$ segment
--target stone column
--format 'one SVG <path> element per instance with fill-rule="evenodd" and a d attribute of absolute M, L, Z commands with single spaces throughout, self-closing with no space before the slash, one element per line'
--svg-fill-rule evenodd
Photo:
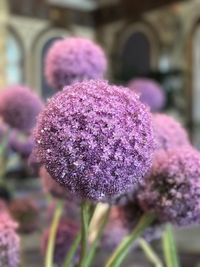
<path fill-rule="evenodd" d="M 7 0 L 0 0 L 0 88 L 4 87 L 6 84 L 6 67 L 5 69 L 6 63 L 6 45 L 7 25 L 9 13 L 8 5 Z"/>

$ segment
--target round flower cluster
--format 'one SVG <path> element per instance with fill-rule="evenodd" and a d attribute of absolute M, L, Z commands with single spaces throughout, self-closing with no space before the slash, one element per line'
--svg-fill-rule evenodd
<path fill-rule="evenodd" d="M 58 226 L 57 232 L 56 234 L 55 247 L 53 260 L 55 264 L 59 267 L 63 266 L 64 261 L 67 254 L 72 244 L 78 233 L 78 227 L 73 223 L 67 220 L 61 220 Z M 47 229 L 42 236 L 41 245 L 42 254 L 45 255 L 46 253 L 50 230 L 48 229 Z M 77 262 L 79 257 L 79 252 L 77 252 L 74 259 L 74 262 Z"/>
<path fill-rule="evenodd" d="M 170 222 L 176 225 L 183 226 L 199 223 L 200 219 L 200 153 L 192 148 L 190 147 L 181 147 L 183 148 L 174 149 L 167 151 L 163 151 L 157 154 L 153 164 L 151 176 L 148 177 L 143 190 L 140 195 L 140 203 L 144 210 L 154 212 L 160 221 L 165 222 Z"/>
<path fill-rule="evenodd" d="M 61 90 L 64 86 L 69 85 L 77 81 L 80 81 L 92 79 L 99 79 L 103 78 L 107 68 L 107 61 L 104 52 L 100 46 L 96 44 L 92 41 L 84 38 L 71 37 L 56 41 L 49 50 L 46 58 L 45 71 L 46 77 L 49 84 L 51 86 L 57 90 Z"/>
<path fill-rule="evenodd" d="M 153 122 L 154 129 L 156 142 L 156 149 L 158 150 L 162 149 L 166 150 L 178 147 L 190 145 L 190 143 L 188 135 L 186 131 L 181 125 L 179 122 L 178 122 L 173 118 L 167 115 L 157 113 L 159 114 L 153 114 L 152 118 Z"/>
<path fill-rule="evenodd" d="M 43 188 L 46 193 L 50 193 L 53 197 L 60 198 L 66 198 L 67 196 L 67 190 L 52 178 L 49 174 L 44 166 L 43 165 L 40 169 L 39 174 L 40 177 L 42 182 Z"/>
<path fill-rule="evenodd" d="M 37 206 L 35 202 L 28 198 L 24 198 L 20 199 L 16 199 L 11 202 L 9 206 L 9 210 L 12 216 L 19 224 L 19 232 L 24 233 L 31 233 L 38 229 L 38 225 L 39 211 Z"/>
<path fill-rule="evenodd" d="M 154 143 L 153 130 L 151 116 L 147 108 L 141 103 L 136 95 L 126 88 L 110 85 L 105 81 L 96 81 L 92 80 L 87 82 L 77 83 L 64 89 L 51 98 L 46 107 L 39 117 L 35 134 L 37 155 L 46 168 L 50 175 L 58 182 L 66 187 L 70 192 L 74 193 L 79 197 L 96 201 L 107 201 L 116 196 L 122 194 L 138 185 L 139 181 L 143 178 L 151 166 L 154 149 Z"/>
<path fill-rule="evenodd" d="M 135 91 L 140 96 L 140 100 L 145 104 L 149 106 L 152 112 L 158 111 L 162 109 L 165 105 L 166 100 L 166 96 L 164 91 L 158 83 L 153 80 L 144 78 L 140 78 L 142 79 L 136 79 L 129 82 L 128 86 L 130 89 Z"/>
<path fill-rule="evenodd" d="M 12 86 L 1 91 L 0 96 L 0 115 L 7 124 L 12 127 L 18 129 L 22 131 L 29 131 L 35 126 L 36 118 L 40 111 L 42 110 L 43 104 L 37 95 L 28 88 L 18 85 L 16 86 Z"/>
<path fill-rule="evenodd" d="M 19 263 L 20 251 L 20 241 L 18 235 L 16 234 L 17 224 L 11 218 L 8 214 L 7 212 L 1 212 L 0 215 L 0 262 L 1 266 L 6 267 L 17 267 Z"/>

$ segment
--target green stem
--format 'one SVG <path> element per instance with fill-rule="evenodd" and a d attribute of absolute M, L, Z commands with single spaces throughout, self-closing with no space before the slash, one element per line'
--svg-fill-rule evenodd
<path fill-rule="evenodd" d="M 80 258 L 79 267 L 86 267 L 85 263 L 86 255 L 87 257 L 88 245 L 88 232 L 90 216 L 90 206 L 87 202 L 83 202 L 81 205 L 81 254 Z"/>
<path fill-rule="evenodd" d="M 73 260 L 75 254 L 77 250 L 81 240 L 81 233 L 79 233 L 73 243 L 66 257 L 64 262 L 64 266 L 62 267 L 70 267 Z"/>
<path fill-rule="evenodd" d="M 101 220 L 100 225 L 98 230 L 97 235 L 90 249 L 89 254 L 86 260 L 86 266 L 91 266 L 91 264 L 96 254 L 97 248 L 98 245 L 104 229 L 109 217 L 110 211 L 110 207 L 106 212 Z"/>
<path fill-rule="evenodd" d="M 126 237 L 125 237 L 116 249 L 109 259 L 106 265 L 106 267 L 119 267 L 127 255 L 133 242 L 140 236 L 143 232 L 153 221 L 155 217 L 151 214 L 144 214 L 141 218 L 138 224 L 134 230 Z"/>
<path fill-rule="evenodd" d="M 54 250 L 55 246 L 56 235 L 59 222 L 62 215 L 62 211 L 63 205 L 61 202 L 58 202 L 54 215 L 53 220 L 51 225 L 49 238 L 47 248 L 45 260 L 45 267 L 53 267 Z"/>
<path fill-rule="evenodd" d="M 166 267 L 180 267 L 180 264 L 178 259 L 176 247 L 175 242 L 173 235 L 173 233 L 171 225 L 167 225 L 166 228 L 166 230 L 163 236 L 163 246 L 164 254 L 166 265 Z"/>
<path fill-rule="evenodd" d="M 159 258 L 148 243 L 144 239 L 140 238 L 139 240 L 139 244 L 142 249 L 144 252 L 149 261 L 156 267 L 163 267 L 163 265 L 160 259 Z"/>
<path fill-rule="evenodd" d="M 66 256 L 64 263 L 64 266 L 62 267 L 70 267 L 73 260 L 75 254 L 81 241 L 81 231 L 80 231 L 77 236 L 72 245 Z M 92 219 L 95 208 L 94 206 L 91 206 L 87 209 L 89 209 L 89 224 L 91 220 Z"/>

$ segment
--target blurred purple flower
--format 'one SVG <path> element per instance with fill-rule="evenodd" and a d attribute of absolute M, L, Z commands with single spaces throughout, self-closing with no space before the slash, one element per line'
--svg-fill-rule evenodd
<path fill-rule="evenodd" d="M 54 89 L 59 90 L 63 89 L 64 86 L 69 85 L 75 82 L 80 81 L 92 79 L 99 79 L 103 78 L 107 68 L 107 60 L 104 52 L 100 46 L 89 39 L 73 37 L 62 39 L 55 42 L 49 50 L 46 57 L 45 73 L 48 82 Z"/>
<path fill-rule="evenodd" d="M 0 92 L 0 114 L 5 122 L 10 126 L 18 129 L 22 131 L 29 131 L 35 126 L 36 118 L 39 113 L 43 108 L 43 104 L 39 97 L 30 89 L 21 85 L 17 85 L 6 88 Z"/>
<path fill-rule="evenodd" d="M 186 131 L 181 125 L 181 124 L 172 117 L 169 116 L 164 114 L 158 114 L 153 114 L 152 119 L 153 119 L 153 123 L 155 135 L 156 145 L 157 150 L 163 149 L 166 150 L 174 148 L 183 146 L 190 145 L 190 143 L 188 135 Z"/>
<path fill-rule="evenodd" d="M 200 153 L 191 147 L 182 147 L 177 149 L 173 149 L 166 152 L 164 151 L 157 153 L 154 162 L 151 175 L 147 179 L 144 188 L 139 197 L 141 205 L 144 210 L 155 213 L 160 221 L 165 222 L 170 222 L 176 225 L 183 226 L 199 223 L 200 219 Z"/>
<path fill-rule="evenodd" d="M 20 242 L 19 237 L 16 232 L 17 227 L 17 223 L 13 221 L 7 212 L 1 212 L 0 215 L 0 265 L 3 267 L 18 267 L 18 266 L 20 259 Z"/>
<path fill-rule="evenodd" d="M 48 103 L 45 109 L 41 114 L 38 121 L 35 134 L 36 138 L 36 149 L 39 158 L 53 178 L 64 186 L 71 192 L 81 198 L 97 201 L 108 201 L 114 197 L 134 188 L 145 175 L 151 166 L 154 147 L 154 142 L 151 115 L 135 94 L 126 88 L 110 85 L 105 81 L 86 81 L 88 82 L 77 83 L 56 94 Z"/>
<path fill-rule="evenodd" d="M 145 78 L 140 78 L 132 80 L 131 80 L 128 85 L 128 87 L 140 96 L 140 100 L 145 104 L 150 107 L 150 108 L 152 112 L 159 111 L 165 106 L 166 98 L 166 96 L 164 90 L 158 83 L 153 80 Z"/>

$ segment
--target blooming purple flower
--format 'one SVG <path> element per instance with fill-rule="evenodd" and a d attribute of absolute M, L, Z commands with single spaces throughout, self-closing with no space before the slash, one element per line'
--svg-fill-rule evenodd
<path fill-rule="evenodd" d="M 94 80 L 75 84 L 58 93 L 50 100 L 45 109 L 39 118 L 36 129 L 36 147 L 38 156 L 52 177 L 58 182 L 65 186 L 70 192 L 74 193 L 81 198 L 97 201 L 108 201 L 112 198 L 127 191 L 136 186 L 144 176 L 151 166 L 154 147 L 154 142 L 151 116 L 148 110 L 138 99 L 136 95 L 126 88 L 110 85 L 104 81 L 94 81 Z"/>
<path fill-rule="evenodd" d="M 56 266 L 61 267 L 63 264 L 66 256 L 72 244 L 78 233 L 78 227 L 74 223 L 67 220 L 61 220 L 58 226 L 55 243 L 55 247 L 53 260 L 56 265 Z M 50 231 L 48 228 L 44 233 L 42 237 L 41 244 L 41 250 L 43 255 L 45 255 L 47 247 L 49 237 L 49 233 Z M 77 252 L 75 256 L 74 261 L 77 262 L 79 257 L 79 253 Z"/>
<path fill-rule="evenodd" d="M 200 153 L 192 148 L 188 146 L 161 152 L 157 154 L 153 164 L 151 176 L 147 177 L 143 192 L 139 196 L 141 204 L 144 210 L 154 212 L 160 221 L 165 222 L 170 222 L 176 225 L 183 226 L 199 223 L 200 219 Z"/>
<path fill-rule="evenodd" d="M 49 174 L 44 166 L 43 165 L 40 169 L 39 174 L 45 193 L 49 193 L 53 196 L 57 198 L 66 198 L 67 196 L 67 190 L 52 178 Z"/>
<path fill-rule="evenodd" d="M 0 215 L 0 265 L 3 267 L 18 267 L 20 254 L 20 242 L 19 237 L 16 232 L 17 227 L 17 223 L 13 221 L 7 212 L 1 212 Z"/>
<path fill-rule="evenodd" d="M 69 85 L 77 81 L 80 81 L 92 79 L 99 79 L 103 78 L 107 68 L 107 62 L 105 54 L 101 47 L 92 41 L 84 38 L 71 37 L 56 41 L 53 45 L 48 52 L 46 59 L 45 72 L 46 77 L 49 84 L 50 85 L 57 90 L 61 90 L 64 86 Z"/>
<path fill-rule="evenodd" d="M 9 206 L 9 210 L 12 216 L 19 224 L 19 229 L 18 229 L 20 233 L 31 233 L 38 229 L 39 210 L 35 202 L 32 200 L 28 198 L 23 198 L 19 199 L 16 199 L 11 202 Z"/>
<path fill-rule="evenodd" d="M 166 96 L 164 91 L 158 83 L 153 80 L 145 78 L 140 78 L 142 79 L 135 79 L 129 82 L 128 86 L 130 89 L 135 91 L 140 96 L 140 100 L 145 104 L 150 107 L 151 111 L 153 111 L 153 112 L 161 110 L 165 105 L 166 100 Z"/>
<path fill-rule="evenodd" d="M 42 102 L 37 95 L 28 88 L 20 85 L 15 85 L 17 86 L 12 86 L 4 89 L 0 94 L 0 114 L 5 122 L 12 127 L 24 131 L 29 131 L 35 126 L 36 118 L 39 113 L 42 109 L 43 105 Z"/>
<path fill-rule="evenodd" d="M 157 113 L 159 114 L 153 114 L 152 118 L 153 122 L 154 129 L 156 142 L 156 146 L 157 150 L 163 149 L 166 150 L 182 146 L 190 145 L 190 143 L 188 135 L 186 131 L 181 125 L 180 123 L 173 118 L 167 115 Z"/>

